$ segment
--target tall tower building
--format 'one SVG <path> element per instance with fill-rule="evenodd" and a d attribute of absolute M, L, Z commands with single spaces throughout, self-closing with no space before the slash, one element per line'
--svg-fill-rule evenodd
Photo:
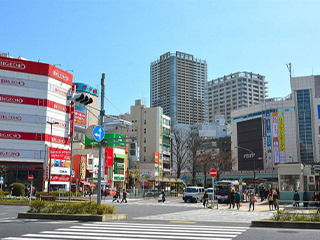
<path fill-rule="evenodd" d="M 206 122 L 207 118 L 206 109 L 206 94 L 207 72 L 207 65 L 206 61 L 200 60 L 189 54 L 177 51 L 176 53 L 167 52 L 159 57 L 161 58 L 151 63 L 150 68 L 150 107 L 162 107 L 164 114 L 171 117 L 172 125 L 179 124 L 190 124 Z"/>
<path fill-rule="evenodd" d="M 237 109 L 253 105 L 258 104 L 264 101 L 267 96 L 267 88 L 265 78 L 266 77 L 262 75 L 249 72 L 237 72 L 215 79 L 208 82 L 208 99 L 209 119 L 209 123 L 213 123 L 216 115 L 225 115 L 226 120 L 230 123 L 231 117 L 231 111 Z"/>

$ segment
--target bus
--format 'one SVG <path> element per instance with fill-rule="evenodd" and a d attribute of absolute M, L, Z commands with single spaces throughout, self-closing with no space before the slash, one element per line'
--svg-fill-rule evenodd
<path fill-rule="evenodd" d="M 240 186 L 238 181 L 228 180 L 224 180 L 222 181 L 218 181 L 215 185 L 215 190 L 214 195 L 215 193 L 215 198 L 220 202 L 227 202 L 228 200 L 228 193 L 233 189 L 237 190 L 243 195 L 244 192 L 245 194 L 246 187 L 246 183 L 242 182 L 242 186 L 241 184 Z"/>

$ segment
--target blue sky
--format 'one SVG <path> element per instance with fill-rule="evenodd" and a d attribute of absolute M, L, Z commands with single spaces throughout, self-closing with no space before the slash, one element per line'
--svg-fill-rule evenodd
<path fill-rule="evenodd" d="M 54 64 L 61 64 L 61 69 L 74 71 L 75 82 L 85 82 L 97 88 L 100 83 L 101 73 L 106 73 L 106 113 L 118 115 L 130 111 L 130 106 L 134 104 L 135 99 L 143 99 L 144 103 L 149 107 L 150 63 L 166 52 L 180 51 L 192 54 L 196 57 L 208 61 L 208 80 L 239 71 L 250 71 L 265 75 L 269 89 L 269 97 L 283 97 L 290 92 L 289 74 L 286 65 L 291 61 L 293 68 L 293 76 L 320 74 L 320 13 L 320 1 L 304 0 L 300 1 L 290 0 L 223 0 L 219 1 L 213 0 L 93 0 L 47 0 L 9 1 L 1 0 L 1 16 L 0 27 L 1 33 L 0 52 L 9 52 L 12 57 L 22 56 L 30 60 Z"/>

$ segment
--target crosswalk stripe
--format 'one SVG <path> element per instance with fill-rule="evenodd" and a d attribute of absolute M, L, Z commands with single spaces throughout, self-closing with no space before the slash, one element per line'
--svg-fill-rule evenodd
<path fill-rule="evenodd" d="M 65 228 L 60 228 L 53 230 L 27 234 L 17 237 L 12 237 L 4 238 L 4 240 L 46 240 L 69 239 L 75 239 L 83 240 L 81 239 L 93 240 L 102 239 L 109 240 L 113 239 L 130 240 L 166 240 L 170 239 L 175 240 L 231 240 L 250 228 L 247 227 L 215 226 L 176 224 L 175 225 L 169 224 L 151 224 L 123 222 L 121 223 L 103 223 L 99 222 L 97 223 L 85 223 L 80 225 L 76 225 Z"/>
<path fill-rule="evenodd" d="M 139 226 L 139 227 L 143 225 L 144 227 L 147 226 L 151 226 L 155 228 L 172 228 L 174 229 L 178 227 L 179 228 L 184 227 L 187 229 L 193 228 L 196 229 L 208 229 L 208 226 L 198 225 L 174 224 L 176 225 L 170 224 L 161 224 L 141 223 L 121 223 L 103 222 L 94 222 L 96 223 L 92 223 L 82 224 L 85 226 L 99 226 L 103 225 L 112 226 Z M 245 227 L 229 226 L 220 226 L 218 227 L 230 230 L 228 229 L 242 229 L 246 230 L 250 228 L 249 227 Z"/>
<path fill-rule="evenodd" d="M 93 234 L 89 236 L 68 235 L 56 234 L 52 235 L 46 234 L 27 234 L 22 236 L 33 237 L 38 240 L 38 236 L 43 238 L 48 237 L 56 238 L 69 239 L 91 239 L 95 240 L 96 239 L 101 239 L 103 236 L 103 239 L 115 239 L 115 237 L 122 240 L 134 240 L 132 239 L 140 240 L 150 240 L 171 239 L 179 239 L 183 240 L 187 239 L 200 240 L 230 240 L 233 238 L 218 238 L 212 237 L 208 238 L 208 237 L 205 238 L 193 236 L 189 237 L 184 236 L 180 237 L 168 236 L 158 236 L 138 235 L 133 235 L 135 236 L 129 238 L 120 236 L 118 234 L 114 236 L 110 236 L 100 235 L 92 236 Z M 26 238 L 20 238 L 22 239 L 20 240 L 24 239 Z"/>
<path fill-rule="evenodd" d="M 150 232 L 130 231 L 121 231 L 122 234 L 134 234 L 134 236 L 139 237 L 146 237 L 153 238 L 158 237 L 164 233 L 154 232 Z M 207 239 L 210 237 L 235 237 L 238 235 L 236 234 L 213 234 L 215 233 L 209 234 L 204 234 L 198 233 L 200 234 L 195 234 L 197 235 L 197 239 Z M 181 239 L 179 238 L 186 239 L 195 239 L 192 237 L 188 237 L 191 235 L 187 232 L 183 233 L 170 233 L 171 236 L 160 236 L 163 238 L 170 238 Z M 83 235 L 90 236 L 94 235 L 99 236 L 105 236 L 105 233 L 95 233 L 91 232 L 83 232 L 79 233 L 83 236 Z M 68 229 L 65 231 L 59 233 L 62 234 L 70 235 L 74 234 L 80 234 L 76 231 L 68 231 Z M 116 237 L 119 236 L 119 232 L 115 231 L 114 230 L 112 234 L 110 231 L 107 235 Z M 40 233 L 49 234 L 54 234 L 57 232 L 55 231 L 44 231 Z"/>
<path fill-rule="evenodd" d="M 190 233 L 200 233 L 198 232 L 205 233 L 225 233 L 226 229 L 222 228 L 218 228 L 210 229 L 210 227 L 207 228 L 207 230 L 200 229 L 194 228 L 179 228 L 179 230 L 175 227 L 171 229 L 158 227 L 144 227 L 142 224 L 139 230 L 146 230 L 159 231 L 163 232 L 162 228 L 163 230 L 164 228 L 166 232 L 185 232 L 186 230 Z M 89 228 L 91 230 L 89 231 L 108 230 L 115 230 L 114 226 L 103 226 L 99 227 L 93 226 L 72 226 L 71 229 L 76 229 L 80 231 L 88 231 Z M 126 227 L 122 226 L 124 227 L 118 228 L 120 231 L 125 230 L 129 230 L 136 229 L 136 226 Z M 227 230 L 230 232 L 239 234 L 247 230 Z"/>
<path fill-rule="evenodd" d="M 127 231 L 129 230 L 117 229 L 112 229 L 110 228 L 109 230 L 99 229 L 90 230 L 90 233 L 94 232 L 95 233 L 108 233 L 108 235 L 112 235 L 113 234 L 117 235 L 122 234 L 134 234 L 141 233 L 153 235 L 160 235 L 164 232 L 160 230 L 156 230 L 152 229 L 148 231 L 139 228 L 139 231 L 135 230 Z M 235 237 L 238 233 L 236 232 L 232 234 L 226 234 L 225 232 L 219 231 L 206 231 L 206 233 L 202 232 L 200 232 L 196 233 L 197 236 L 208 237 L 213 236 L 217 236 L 221 237 L 222 236 L 231 237 Z M 77 233 L 82 232 L 87 235 L 88 230 L 86 229 L 72 228 L 74 229 L 65 228 L 61 228 L 56 231 L 71 232 Z M 190 235 L 190 233 L 194 233 L 196 231 L 187 231 L 189 232 L 183 231 L 171 231 L 170 234 L 173 235 L 179 236 L 184 235 Z M 165 232 L 168 233 L 168 231 Z"/>

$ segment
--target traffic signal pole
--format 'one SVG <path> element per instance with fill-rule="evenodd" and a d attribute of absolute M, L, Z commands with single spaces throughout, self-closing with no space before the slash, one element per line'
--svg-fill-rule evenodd
<path fill-rule="evenodd" d="M 98 177 L 97 200 L 97 204 L 100 205 L 101 203 L 101 175 L 102 157 L 102 149 L 103 141 L 100 141 L 99 144 L 99 154 L 98 173 Z M 104 107 L 104 95 L 105 87 L 104 83 L 105 79 L 105 73 L 102 73 L 101 84 L 101 100 L 100 105 L 101 103 L 100 114 L 99 124 L 103 129 L 103 120 L 105 112 Z"/>

